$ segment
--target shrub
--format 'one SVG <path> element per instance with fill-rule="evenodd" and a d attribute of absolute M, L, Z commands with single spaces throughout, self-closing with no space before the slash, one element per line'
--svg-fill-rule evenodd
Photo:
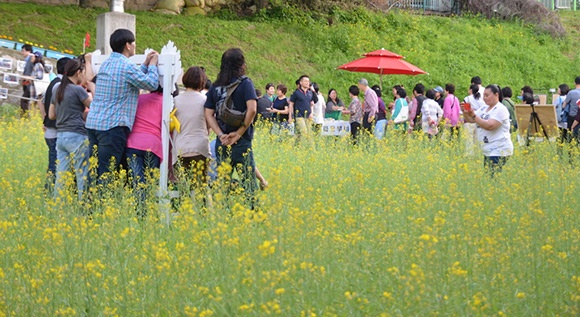
<path fill-rule="evenodd" d="M 520 19 L 523 21 L 534 25 L 540 30 L 548 33 L 555 37 L 561 37 L 565 35 L 565 30 L 558 16 L 552 11 L 547 8 L 540 2 L 536 0 L 512 0 L 508 1 L 494 0 L 457 0 L 461 3 L 461 8 L 469 12 L 477 14 L 481 14 L 489 18 L 514 19 Z"/>

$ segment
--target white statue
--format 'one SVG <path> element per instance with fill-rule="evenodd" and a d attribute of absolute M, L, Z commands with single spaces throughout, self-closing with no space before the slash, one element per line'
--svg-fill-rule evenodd
<path fill-rule="evenodd" d="M 111 12 L 116 12 L 123 13 L 124 11 L 124 0 L 111 0 L 111 4 L 110 6 Z"/>

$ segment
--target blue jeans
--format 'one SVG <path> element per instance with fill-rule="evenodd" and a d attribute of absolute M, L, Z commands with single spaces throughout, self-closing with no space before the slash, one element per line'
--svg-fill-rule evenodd
<path fill-rule="evenodd" d="M 217 160 L 216 151 L 214 150 L 215 151 L 211 151 L 211 158 L 208 171 L 208 175 L 211 182 L 215 181 L 217 178 Z M 214 140 L 210 142 L 210 148 L 212 149 L 216 149 L 216 141 L 214 138 Z"/>
<path fill-rule="evenodd" d="M 484 156 L 484 166 L 485 168 L 490 174 L 493 177 L 496 172 L 501 172 L 503 167 L 509 158 L 508 156 Z"/>
<path fill-rule="evenodd" d="M 92 129 L 87 129 L 92 155 L 95 155 L 95 145 L 96 147 L 96 155 L 98 159 L 97 171 L 97 175 L 99 178 L 105 173 L 110 171 L 111 159 L 114 159 L 114 170 L 118 168 L 123 156 L 127 142 L 127 138 L 130 131 L 128 127 L 115 127 L 105 131 L 94 130 Z"/>
<path fill-rule="evenodd" d="M 147 176 L 147 178 L 151 177 L 151 174 L 145 175 L 145 170 L 148 169 L 160 168 L 160 158 L 156 155 L 150 151 L 146 151 L 130 148 L 126 148 L 125 155 L 127 159 L 128 168 L 135 183 L 144 183 Z"/>
<path fill-rule="evenodd" d="M 155 168 L 159 169 L 160 165 L 160 158 L 150 151 L 146 151 L 130 148 L 126 148 L 125 155 L 127 159 L 127 166 L 130 174 L 133 178 L 134 193 L 137 200 L 137 214 L 140 218 L 144 218 L 146 215 L 146 209 L 144 205 L 146 198 L 146 189 L 140 185 L 153 176 L 151 169 Z"/>
<path fill-rule="evenodd" d="M 385 119 L 383 119 L 378 121 L 377 120 L 374 131 L 374 136 L 379 140 L 380 140 L 384 137 L 386 129 L 387 124 L 387 120 Z"/>
<path fill-rule="evenodd" d="M 74 173 L 76 176 L 76 180 L 79 200 L 81 199 L 85 187 L 86 179 L 88 175 L 89 154 L 88 139 L 86 135 L 72 132 L 59 132 L 57 135 L 57 140 L 56 145 L 58 162 L 55 195 L 58 196 L 60 191 L 64 189 L 64 180 L 63 178 L 66 172 L 70 171 L 71 165 L 74 167 Z"/>
<path fill-rule="evenodd" d="M 255 192 L 257 189 L 257 180 L 255 170 L 255 164 L 253 156 L 252 141 L 242 137 L 238 142 L 229 149 L 223 146 L 222 145 L 220 140 L 216 138 L 215 151 L 217 158 L 217 166 L 219 167 L 222 162 L 229 163 L 232 167 L 236 168 L 238 174 L 246 196 L 246 202 L 251 209 L 254 209 L 255 199 Z"/>
<path fill-rule="evenodd" d="M 54 185 L 56 176 L 57 164 L 56 165 L 57 157 L 57 148 L 56 150 L 57 138 L 50 138 L 52 139 L 45 138 L 45 141 L 48 148 L 48 161 L 47 174 L 47 178 L 45 186 L 46 189 L 52 188 Z"/>

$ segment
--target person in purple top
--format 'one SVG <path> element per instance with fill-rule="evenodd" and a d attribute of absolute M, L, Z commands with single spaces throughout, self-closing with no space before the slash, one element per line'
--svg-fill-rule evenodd
<path fill-rule="evenodd" d="M 385 133 L 387 124 L 386 111 L 386 106 L 382 98 L 382 93 L 381 89 L 378 85 L 374 85 L 372 88 L 375 92 L 377 96 L 378 100 L 378 111 L 376 117 L 376 122 L 374 132 L 375 137 L 379 140 L 383 138 Z"/>

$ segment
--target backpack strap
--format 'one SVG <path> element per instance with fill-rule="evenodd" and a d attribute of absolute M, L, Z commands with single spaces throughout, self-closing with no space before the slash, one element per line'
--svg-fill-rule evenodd
<path fill-rule="evenodd" d="M 225 88 L 226 92 L 226 97 L 223 103 L 219 109 L 218 108 L 218 113 L 221 117 L 225 108 L 232 109 L 233 109 L 234 106 L 232 101 L 231 103 L 232 96 L 235 91 L 242 82 L 248 78 L 247 76 L 241 76 L 235 81 L 229 85 L 224 87 L 222 85 L 222 89 Z"/>
<path fill-rule="evenodd" d="M 515 106 L 514 102 L 510 99 L 505 99 L 510 105 L 512 108 L 515 108 Z"/>
<path fill-rule="evenodd" d="M 225 102 L 224 101 L 225 106 L 232 110 L 233 107 L 233 102 L 230 103 L 233 94 L 238 87 L 242 82 L 248 78 L 247 76 L 241 76 L 233 83 L 228 86 L 227 87 L 227 96 Z"/>

